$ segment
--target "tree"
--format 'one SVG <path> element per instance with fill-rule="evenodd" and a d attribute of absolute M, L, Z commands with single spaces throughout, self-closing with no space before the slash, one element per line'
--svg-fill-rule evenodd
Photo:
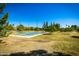
<path fill-rule="evenodd" d="M 4 27 L 7 26 L 8 14 L 7 12 L 0 20 L 0 37 L 1 37 L 7 36 L 8 30 Z M 6 5 L 7 4 L 0 4 L 0 13 L 2 13 Z"/>
<path fill-rule="evenodd" d="M 70 25 L 72 26 L 66 25 L 66 27 L 65 28 L 61 28 L 60 31 L 67 32 L 73 31 L 77 31 L 78 30 L 78 26 L 76 25 Z"/>
<path fill-rule="evenodd" d="M 71 27 L 72 31 L 77 30 L 78 26 L 76 25 L 71 25 Z"/>
<path fill-rule="evenodd" d="M 71 27 L 69 25 L 64 28 L 61 28 L 60 31 L 63 32 L 68 32 L 72 31 Z"/>
<path fill-rule="evenodd" d="M 5 26 L 7 30 L 15 30 L 14 26 L 11 24 L 10 25 L 8 24 L 9 25 Z"/>
<path fill-rule="evenodd" d="M 16 29 L 19 31 L 21 31 L 25 30 L 25 27 L 21 24 L 16 27 Z"/>
<path fill-rule="evenodd" d="M 34 27 L 33 30 L 38 31 L 41 29 L 38 27 Z"/>
<path fill-rule="evenodd" d="M 48 25 L 48 22 L 44 22 L 43 27 L 42 27 L 44 31 L 52 32 L 55 31 L 59 31 L 60 29 L 60 24 L 56 23 L 52 23 L 52 21 L 50 25 Z"/>
<path fill-rule="evenodd" d="M 52 31 L 59 31 L 60 29 L 60 24 L 56 23 L 53 23 L 51 27 L 52 27 Z"/>
<path fill-rule="evenodd" d="M 77 32 L 79 32 L 79 25 L 77 28 Z"/>
<path fill-rule="evenodd" d="M 44 31 L 48 31 L 49 30 L 48 26 L 49 28 L 48 23 L 49 22 L 44 22 L 43 26 L 42 27 Z"/>
<path fill-rule="evenodd" d="M 0 20 L 0 24 L 6 26 L 7 25 L 8 13 L 6 13 Z"/>
<path fill-rule="evenodd" d="M 0 4 L 0 13 L 2 13 L 6 5 L 7 4 L 4 3 Z"/>

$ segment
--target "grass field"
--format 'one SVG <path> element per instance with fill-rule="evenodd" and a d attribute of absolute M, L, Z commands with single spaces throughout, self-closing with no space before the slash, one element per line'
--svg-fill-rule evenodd
<path fill-rule="evenodd" d="M 10 36 L 6 38 L 1 38 L 5 40 L 3 40 L 4 42 L 5 43 L 0 43 L 0 55 L 7 55 L 11 53 L 20 52 L 28 52 L 34 50 L 42 49 L 48 51 L 49 53 L 54 52 L 60 52 L 72 55 L 77 56 L 78 55 L 79 57 L 79 33 L 75 32 L 53 32 L 50 34 L 37 36 L 32 38 L 24 38 L 14 37 Z"/>

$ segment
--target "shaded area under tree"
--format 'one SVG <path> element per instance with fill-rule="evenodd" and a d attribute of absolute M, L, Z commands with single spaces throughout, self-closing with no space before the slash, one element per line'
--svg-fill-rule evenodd
<path fill-rule="evenodd" d="M 32 51 L 31 51 L 28 53 L 23 52 L 11 53 L 10 56 L 72 56 L 70 54 L 66 54 L 61 52 L 55 52 L 49 53 L 45 50 L 34 50 Z"/>

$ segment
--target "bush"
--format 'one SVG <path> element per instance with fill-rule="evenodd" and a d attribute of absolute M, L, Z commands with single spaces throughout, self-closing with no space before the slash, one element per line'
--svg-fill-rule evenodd
<path fill-rule="evenodd" d="M 79 28 L 77 28 L 77 32 L 79 32 Z"/>
<path fill-rule="evenodd" d="M 6 29 L 2 29 L 4 30 L 1 30 L 0 35 L 1 37 L 5 37 L 8 31 Z"/>

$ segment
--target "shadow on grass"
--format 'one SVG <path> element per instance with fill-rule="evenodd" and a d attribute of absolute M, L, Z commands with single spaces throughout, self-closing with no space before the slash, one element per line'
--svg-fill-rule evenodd
<path fill-rule="evenodd" d="M 44 35 L 52 35 L 52 32 L 47 33 L 43 34 Z"/>
<path fill-rule="evenodd" d="M 7 43 L 2 40 L 0 40 L 0 43 Z"/>
<path fill-rule="evenodd" d="M 0 44 L 2 41 L 3 40 L 0 40 Z"/>
<path fill-rule="evenodd" d="M 36 40 L 36 42 L 50 42 L 50 40 Z"/>
<path fill-rule="evenodd" d="M 10 54 L 10 56 L 71 56 L 71 55 L 60 52 L 57 52 L 49 53 L 45 50 L 35 50 L 31 51 L 29 53 L 19 52 Z"/>
<path fill-rule="evenodd" d="M 74 38 L 79 38 L 79 36 L 70 36 Z"/>

